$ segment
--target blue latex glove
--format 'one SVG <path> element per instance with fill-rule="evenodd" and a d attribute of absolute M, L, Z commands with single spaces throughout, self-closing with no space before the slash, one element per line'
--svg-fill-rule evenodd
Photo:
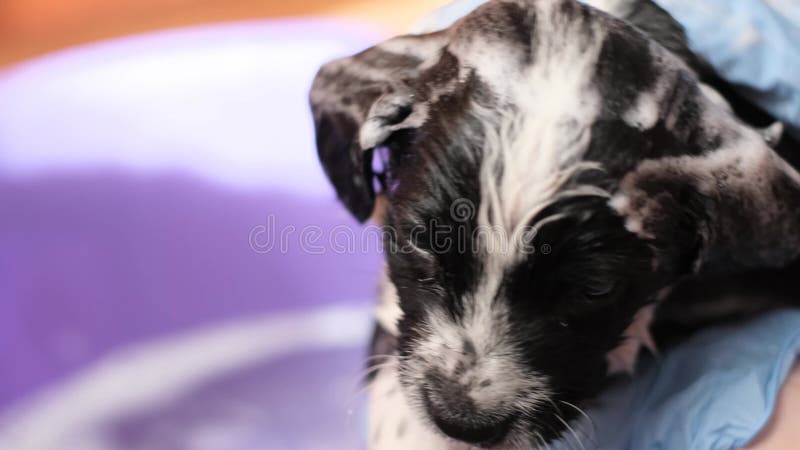
<path fill-rule="evenodd" d="M 800 352 L 800 309 L 771 312 L 746 323 L 705 331 L 669 352 L 663 359 L 646 361 L 634 377 L 620 382 L 602 395 L 596 407 L 586 409 L 592 423 L 584 419 L 574 426 L 577 435 L 587 449 L 596 448 L 612 450 L 717 450 L 738 448 L 747 444 L 763 427 L 774 407 L 778 393 Z M 574 436 L 568 433 L 562 445 L 553 445 L 554 449 L 580 449 Z"/>
<path fill-rule="evenodd" d="M 660 5 L 685 27 L 692 50 L 704 56 L 725 79 L 743 88 L 742 93 L 750 100 L 784 122 L 795 136 L 800 136 L 800 0 L 656 0 Z"/>

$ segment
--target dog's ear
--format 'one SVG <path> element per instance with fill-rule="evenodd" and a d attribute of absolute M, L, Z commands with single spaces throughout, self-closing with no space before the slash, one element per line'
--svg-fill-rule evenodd
<path fill-rule="evenodd" d="M 380 146 L 392 147 L 392 137 L 399 131 L 415 131 L 425 122 L 428 106 L 415 97 L 415 81 L 425 63 L 440 52 L 445 42 L 444 31 L 422 35 L 412 35 L 395 38 L 350 57 L 339 59 L 324 65 L 317 74 L 310 91 L 310 103 L 316 130 L 316 140 L 319 158 L 341 201 L 360 222 L 369 218 L 375 206 L 376 178 L 372 165 L 373 150 Z"/>
<path fill-rule="evenodd" d="M 611 204 L 626 220 L 627 228 L 650 242 L 656 253 L 656 264 L 660 270 L 675 276 L 703 273 L 717 273 L 754 268 L 783 266 L 800 256 L 800 174 L 768 146 L 756 131 L 748 129 L 739 137 L 718 149 L 702 155 L 674 157 L 645 161 L 624 177 Z"/>

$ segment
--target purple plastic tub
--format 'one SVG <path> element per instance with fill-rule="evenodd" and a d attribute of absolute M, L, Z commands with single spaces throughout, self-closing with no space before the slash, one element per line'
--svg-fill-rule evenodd
<path fill-rule="evenodd" d="M 0 448 L 20 450 L 143 450 L 358 449 L 364 435 L 359 380 L 363 371 L 375 282 L 381 265 L 377 233 L 360 228 L 339 205 L 317 163 L 306 97 L 312 76 L 323 61 L 362 49 L 381 37 L 361 26 L 321 21 L 243 23 L 172 31 L 107 42 L 60 53 L 0 72 L 0 390 Z"/>

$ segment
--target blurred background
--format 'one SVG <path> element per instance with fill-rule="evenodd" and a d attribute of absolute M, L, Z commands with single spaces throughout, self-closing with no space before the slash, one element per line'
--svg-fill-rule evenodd
<path fill-rule="evenodd" d="M 408 29 L 447 0 L 0 0 L 0 450 L 147 450 L 360 449 L 366 432 L 361 386 L 381 255 L 377 230 L 356 224 L 338 203 L 317 162 L 306 92 L 319 65 L 331 59 L 351 54 Z M 795 0 L 658 0 L 687 28 L 691 45 L 747 96 L 800 136 L 800 8 Z M 469 10 L 481 0 L 462 0 L 433 20 L 440 25 Z"/>
<path fill-rule="evenodd" d="M 425 13 L 443 4 L 442 0 L 306 0 L 7 0 L 0 2 L 0 450 L 209 449 L 358 449 L 365 431 L 359 382 L 371 329 L 369 315 L 381 262 L 376 241 L 349 252 L 347 245 L 370 235 L 344 213 L 318 166 L 306 96 L 315 69 L 326 60 L 354 52 L 408 28 Z"/>

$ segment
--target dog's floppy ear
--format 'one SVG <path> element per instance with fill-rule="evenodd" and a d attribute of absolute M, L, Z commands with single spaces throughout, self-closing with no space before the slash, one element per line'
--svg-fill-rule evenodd
<path fill-rule="evenodd" d="M 656 263 L 662 271 L 678 276 L 696 273 L 716 273 L 755 268 L 783 266 L 800 256 L 800 174 L 767 145 L 755 130 L 748 130 L 721 148 L 702 155 L 672 157 L 645 161 L 625 176 L 611 205 L 625 217 L 627 228 L 650 242 L 656 251 Z"/>
<path fill-rule="evenodd" d="M 415 81 L 424 63 L 441 51 L 445 41 L 444 31 L 422 35 L 412 35 L 395 38 L 350 57 L 339 59 L 324 65 L 317 74 L 310 91 L 310 103 L 316 130 L 316 139 L 319 158 L 340 199 L 359 221 L 365 221 L 373 211 L 375 203 L 375 189 L 372 162 L 373 149 L 382 146 L 391 146 L 391 137 L 399 130 L 416 130 L 425 122 L 428 107 L 415 99 Z"/>

